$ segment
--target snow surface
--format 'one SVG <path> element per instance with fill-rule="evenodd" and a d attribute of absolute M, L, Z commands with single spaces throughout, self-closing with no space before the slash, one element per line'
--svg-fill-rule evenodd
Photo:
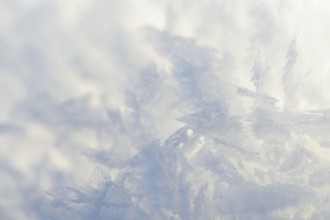
<path fill-rule="evenodd" d="M 329 35 L 330 3 L 325 0 L 205 0 L 201 1 L 147 0 L 1 0 L 0 8 L 0 219 L 9 220 L 76 220 L 142 220 L 171 219 L 175 220 L 258 219 L 330 219 L 330 99 L 329 90 L 330 52 Z"/>

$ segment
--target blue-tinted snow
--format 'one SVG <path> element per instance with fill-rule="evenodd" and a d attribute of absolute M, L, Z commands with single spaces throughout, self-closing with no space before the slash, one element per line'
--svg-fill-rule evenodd
<path fill-rule="evenodd" d="M 329 80 L 328 20 L 330 7 L 328 1 L 252 1 L 234 0 L 204 1 L 98 0 L 46 1 L 42 0 L 10 1 L 4 0 L 0 5 L 0 219 L 17 220 L 39 219 L 88 220 L 171 219 L 175 220 L 238 219 L 329 219 L 330 183 L 330 128 L 328 84 Z"/>

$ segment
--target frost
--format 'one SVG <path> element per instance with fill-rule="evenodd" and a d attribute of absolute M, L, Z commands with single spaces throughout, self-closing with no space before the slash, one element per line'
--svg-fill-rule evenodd
<path fill-rule="evenodd" d="M 99 219 L 261 219 L 288 219 L 292 216 L 310 216 L 317 215 L 316 211 L 300 212 L 310 206 L 315 210 L 320 210 L 314 203 L 319 197 L 317 190 L 328 185 L 329 178 L 320 161 L 321 152 L 313 152 L 310 143 L 327 150 L 327 132 L 316 133 L 314 128 L 328 127 L 328 110 L 303 111 L 297 112 L 281 109 L 277 106 L 279 100 L 267 94 L 264 85 L 265 70 L 257 61 L 252 65 L 253 74 L 250 82 L 254 85 L 255 91 L 236 85 L 221 81 L 212 64 L 205 58 L 210 54 L 207 48 L 201 48 L 193 41 L 177 38 L 162 32 L 153 37 L 164 40 L 165 48 L 159 50 L 167 52 L 166 44 L 172 47 L 168 58 L 172 65 L 171 74 L 174 92 L 163 94 L 159 90 L 166 87 L 160 80 L 160 73 L 154 64 L 142 69 L 137 78 L 132 80 L 132 88 L 126 91 L 126 104 L 131 110 L 122 115 L 118 110 L 108 107 L 106 112 L 111 124 L 109 130 L 118 136 L 113 138 L 115 143 L 123 144 L 134 153 L 116 152 L 113 147 L 109 150 L 88 150 L 83 154 L 96 163 L 101 164 L 105 168 L 95 170 L 89 182 L 82 187 L 70 188 L 73 197 L 66 198 L 67 207 L 74 207 L 70 212 L 79 217 Z M 156 98 L 165 101 L 173 100 L 167 106 L 175 106 L 180 113 L 175 119 L 181 125 L 164 139 L 157 137 L 157 125 L 152 124 L 154 115 L 148 112 L 158 108 Z M 249 111 L 238 114 L 231 112 L 233 103 L 247 98 L 252 102 Z M 294 65 L 296 58 L 291 44 L 286 60 L 285 74 L 289 74 Z M 108 172 L 117 171 L 116 177 L 112 180 Z M 230 87 L 236 89 L 236 93 L 231 93 Z M 291 81 L 284 77 L 283 81 Z M 309 144 L 302 140 L 310 140 Z M 85 211 L 80 212 L 79 207 Z"/>
<path fill-rule="evenodd" d="M 0 219 L 17 220 L 37 219 L 90 220 L 146 220 L 307 219 L 329 219 L 330 191 L 330 117 L 328 88 L 329 72 L 327 44 L 329 4 L 325 1 L 305 1 L 301 4 L 294 0 L 280 1 L 159 1 L 144 0 L 78 1 L 29 1 L 22 3 L 16 0 L 0 2 L 0 86 L 2 90 L 0 114 Z"/>

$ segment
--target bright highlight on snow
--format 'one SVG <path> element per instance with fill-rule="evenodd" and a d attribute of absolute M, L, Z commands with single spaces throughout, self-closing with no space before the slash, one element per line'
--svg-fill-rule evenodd
<path fill-rule="evenodd" d="M 0 219 L 12 220 L 49 219 L 74 220 L 147 220 L 284 219 L 330 219 L 329 203 L 330 199 L 330 128 L 329 63 L 330 51 L 328 47 L 330 5 L 327 1 L 263 0 L 247 1 L 243 0 L 167 1 L 99 0 L 51 1 L 37 0 L 22 1 L 12 0 L 0 3 L 0 114 Z"/>

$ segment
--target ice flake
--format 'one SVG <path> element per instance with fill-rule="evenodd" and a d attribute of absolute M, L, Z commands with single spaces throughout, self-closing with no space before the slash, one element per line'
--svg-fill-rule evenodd
<path fill-rule="evenodd" d="M 252 68 L 252 75 L 250 79 L 250 81 L 255 85 L 253 86 L 257 89 L 255 90 L 258 91 L 262 90 L 264 81 L 264 70 L 262 65 L 260 61 L 259 60 L 255 60 L 254 64 Z"/>
<path fill-rule="evenodd" d="M 239 87 L 237 88 L 237 92 L 239 95 L 248 97 L 253 98 L 259 101 L 270 104 L 274 104 L 278 102 L 279 101 L 275 98 L 268 95 L 262 94 L 258 92 L 254 92 L 245 88 Z"/>
<path fill-rule="evenodd" d="M 295 65 L 298 58 L 297 43 L 297 39 L 293 39 L 290 44 L 288 48 L 288 50 L 286 56 L 286 61 L 284 69 L 284 74 L 282 80 L 284 84 L 290 81 L 290 75 L 292 70 Z"/>

